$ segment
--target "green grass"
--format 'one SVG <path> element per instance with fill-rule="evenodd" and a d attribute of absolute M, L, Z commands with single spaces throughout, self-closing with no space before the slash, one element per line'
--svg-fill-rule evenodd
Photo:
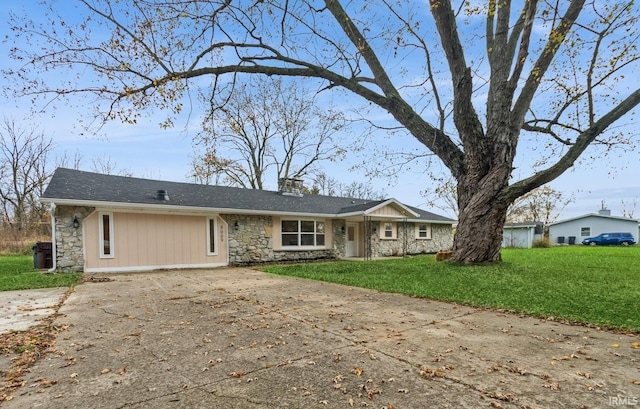
<path fill-rule="evenodd" d="M 587 247 L 577 246 L 530 249 L 503 249 L 503 264 L 479 266 L 462 266 L 444 262 L 436 262 L 433 255 L 418 256 L 401 259 L 358 262 L 344 261 L 290 265 L 267 266 L 263 269 L 270 273 L 300 277 L 443 301 L 454 302 L 466 305 L 501 309 L 543 317 L 549 317 L 612 328 L 640 331 L 640 247 Z"/>
<path fill-rule="evenodd" d="M 77 283 L 82 275 L 78 273 L 68 273 L 56 274 L 46 273 L 34 269 L 33 256 L 15 255 L 8 256 L 0 256 L 0 291 L 58 287 L 68 287 Z"/>

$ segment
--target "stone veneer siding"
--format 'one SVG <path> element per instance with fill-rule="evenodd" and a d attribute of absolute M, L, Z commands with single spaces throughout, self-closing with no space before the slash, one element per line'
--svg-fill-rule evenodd
<path fill-rule="evenodd" d="M 342 219 L 332 219 L 333 229 L 333 240 L 334 256 L 337 258 L 344 258 L 346 253 L 346 235 L 345 231 L 346 227 L 346 220 Z"/>
<path fill-rule="evenodd" d="M 277 261 L 293 261 L 327 259 L 337 258 L 335 249 L 311 250 L 299 250 L 273 251 L 273 218 L 270 216 L 222 214 L 221 216 L 228 225 L 229 265 L 240 265 L 262 263 Z M 237 231 L 234 227 L 237 221 Z"/>
<path fill-rule="evenodd" d="M 240 265 L 279 261 L 296 261 L 340 258 L 345 256 L 345 234 L 343 230 L 346 224 L 344 219 L 332 219 L 333 239 L 333 248 L 320 250 L 280 251 L 273 251 L 273 220 L 271 216 L 224 214 L 220 216 L 228 223 L 229 265 Z M 57 206 L 54 213 L 55 221 L 56 266 L 57 272 L 81 272 L 84 268 L 82 225 L 83 220 L 96 209 L 91 207 Z M 415 240 L 415 224 L 407 223 L 406 254 L 432 253 L 452 247 L 453 237 L 450 225 L 432 224 L 432 239 Z M 371 257 L 400 256 L 404 254 L 404 232 L 403 223 L 397 223 L 397 239 L 389 240 L 379 239 L 380 221 L 371 221 Z M 76 230 L 73 226 L 73 216 L 78 218 L 80 225 Z M 238 230 L 233 229 L 236 222 L 238 223 Z"/>
<path fill-rule="evenodd" d="M 411 223 L 407 223 L 405 232 L 405 225 L 401 222 L 396 222 L 397 234 L 397 239 L 381 239 L 380 236 L 381 223 L 377 221 L 371 221 L 371 247 L 372 257 L 402 256 L 402 255 L 434 253 L 440 250 L 445 250 L 451 248 L 453 244 L 452 225 L 431 224 L 432 234 L 431 239 L 415 239 L 415 231 L 417 224 Z M 405 248 L 405 233 L 407 238 Z"/>
<path fill-rule="evenodd" d="M 83 235 L 83 230 L 82 225 L 85 218 L 96 209 L 92 207 L 57 206 L 54 212 L 55 226 L 55 243 L 56 271 L 61 272 L 82 272 L 84 268 Z M 81 225 L 77 229 L 73 227 L 73 220 L 76 216 Z"/>

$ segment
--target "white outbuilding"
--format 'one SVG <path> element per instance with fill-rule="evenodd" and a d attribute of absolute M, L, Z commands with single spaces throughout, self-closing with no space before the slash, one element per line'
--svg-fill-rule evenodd
<path fill-rule="evenodd" d="M 603 209 L 596 213 L 589 214 L 556 222 L 549 225 L 549 238 L 552 243 L 561 244 L 580 244 L 584 238 L 597 236 L 602 233 L 615 232 L 628 232 L 633 234 L 636 240 L 638 239 L 639 221 L 635 219 L 610 215 L 610 210 Z"/>
<path fill-rule="evenodd" d="M 543 227 L 542 223 L 536 222 L 524 222 L 520 223 L 508 223 L 504 225 L 503 230 L 502 248 L 533 248 L 533 241 L 542 239 L 543 235 Z"/>

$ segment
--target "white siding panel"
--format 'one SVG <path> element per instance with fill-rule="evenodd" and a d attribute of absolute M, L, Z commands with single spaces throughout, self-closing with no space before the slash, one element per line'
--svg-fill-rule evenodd
<path fill-rule="evenodd" d="M 631 232 L 637 240 L 638 228 L 638 222 L 632 219 L 626 220 L 604 217 L 596 215 L 588 215 L 584 217 L 563 222 L 560 222 L 549 227 L 549 236 L 552 243 L 558 243 L 558 237 L 564 237 L 567 244 L 569 236 L 576 236 L 576 244 L 579 244 L 584 238 L 596 236 L 602 233 L 613 232 Z M 581 236 L 581 230 L 586 227 L 590 228 L 590 234 L 587 236 Z"/>

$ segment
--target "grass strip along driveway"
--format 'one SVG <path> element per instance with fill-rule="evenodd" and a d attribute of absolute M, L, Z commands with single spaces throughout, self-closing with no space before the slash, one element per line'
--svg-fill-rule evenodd
<path fill-rule="evenodd" d="M 35 269 L 32 256 L 16 255 L 10 255 L 6 256 L 0 256 L 0 291 L 61 287 L 68 287 L 77 283 L 82 275 L 79 273 L 62 273 L 58 274 L 44 273 Z"/>
<path fill-rule="evenodd" d="M 636 332 L 640 332 L 640 312 L 638 308 L 640 297 L 640 247 L 586 247 L 579 246 L 533 249 L 503 249 L 503 264 L 478 266 L 464 266 L 443 262 L 436 262 L 433 255 L 416 256 L 399 259 L 362 262 L 344 261 L 290 265 L 267 266 L 262 269 L 268 273 L 300 277 L 389 292 L 480 307 L 503 309 L 515 312 Z"/>

